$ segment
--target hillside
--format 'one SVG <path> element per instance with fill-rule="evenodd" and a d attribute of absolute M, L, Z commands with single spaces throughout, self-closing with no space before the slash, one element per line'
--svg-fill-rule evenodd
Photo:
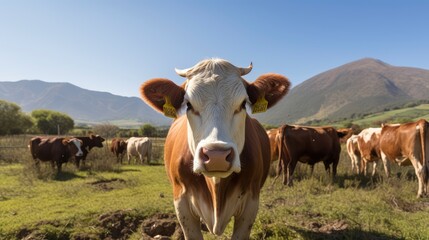
<path fill-rule="evenodd" d="M 267 113 L 254 115 L 258 119 L 265 124 L 279 125 L 285 123 L 303 123 L 313 120 L 339 120 L 345 118 L 357 117 L 398 107 L 403 107 L 405 103 L 415 102 L 422 99 L 429 99 L 429 70 L 406 67 L 396 67 L 375 59 L 366 58 L 340 66 L 317 75 L 292 88 L 289 94 Z M 24 112 L 29 112 L 35 109 L 48 109 L 67 113 L 78 123 L 92 123 L 109 122 L 115 124 L 121 123 L 121 126 L 137 126 L 143 123 L 150 123 L 156 125 L 169 125 L 172 121 L 153 110 L 137 97 L 123 97 L 104 92 L 86 90 L 69 83 L 50 83 L 37 80 L 23 80 L 15 82 L 0 82 L 0 98 L 18 104 Z"/>
<path fill-rule="evenodd" d="M 429 98 L 429 70 L 405 67 L 395 67 L 376 59 L 366 58 L 343 65 L 315 76 L 294 87 L 286 97 L 274 107 L 270 112 L 256 116 L 261 122 L 273 124 L 290 123 L 301 123 L 317 119 L 334 119 L 349 118 L 353 116 L 358 116 L 367 113 L 383 111 L 383 109 L 397 106 L 401 106 L 406 103 Z"/>
<path fill-rule="evenodd" d="M 136 97 L 123 97 L 104 92 L 86 90 L 69 83 L 50 83 L 38 80 L 23 80 L 15 82 L 0 82 L 0 98 L 18 104 L 24 112 L 30 112 L 36 109 L 47 109 L 65 113 L 72 117 L 76 122 L 108 122 L 118 120 L 128 120 L 133 122 L 150 123 L 156 125 L 166 125 L 171 123 L 171 120 L 156 112 L 148 106 L 140 99 Z"/>

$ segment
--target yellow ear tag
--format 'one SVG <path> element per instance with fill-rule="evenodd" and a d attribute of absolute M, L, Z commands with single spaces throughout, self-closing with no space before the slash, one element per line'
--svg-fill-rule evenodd
<path fill-rule="evenodd" d="M 177 117 L 176 110 L 172 104 L 170 98 L 167 96 L 165 96 L 165 104 L 163 106 L 163 111 L 164 115 L 168 117 L 175 118 Z"/>
<path fill-rule="evenodd" d="M 261 94 L 258 98 L 256 102 L 253 106 L 252 108 L 252 112 L 253 114 L 258 113 L 264 112 L 266 111 L 268 106 L 268 102 L 265 98 L 265 94 Z"/>

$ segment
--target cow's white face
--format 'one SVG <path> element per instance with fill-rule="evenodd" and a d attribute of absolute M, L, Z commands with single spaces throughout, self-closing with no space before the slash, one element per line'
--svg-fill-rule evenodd
<path fill-rule="evenodd" d="M 193 165 L 193 171 L 211 177 L 227 177 L 233 172 L 241 172 L 241 166 L 239 157 L 244 145 L 245 133 L 246 105 L 248 98 L 244 82 L 236 68 L 230 65 L 231 69 L 214 68 L 209 71 L 197 72 L 191 75 L 187 82 L 184 102 L 186 103 L 186 113 L 188 121 L 188 142 L 191 152 L 194 156 Z"/>
<path fill-rule="evenodd" d="M 69 140 L 69 143 L 75 144 L 73 145 L 75 146 L 77 151 L 76 150 L 75 156 L 79 157 L 82 156 L 83 156 L 83 151 L 81 149 L 82 145 L 82 141 L 78 140 L 80 139 L 73 138 Z"/>

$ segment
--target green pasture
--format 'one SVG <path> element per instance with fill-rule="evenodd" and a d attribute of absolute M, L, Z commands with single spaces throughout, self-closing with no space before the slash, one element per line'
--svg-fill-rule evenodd
<path fill-rule="evenodd" d="M 36 231 L 39 238 L 33 239 L 102 239 L 108 229 L 100 227 L 100 217 L 105 214 L 123 210 L 128 212 L 127 217 L 140 220 L 158 213 L 174 213 L 171 187 L 162 164 L 162 141 L 158 139 L 155 145 L 158 153 L 152 165 L 129 164 L 118 165 L 114 156 L 105 148 L 92 150 L 85 166 L 79 170 L 72 164 L 66 164 L 63 174 L 55 175 L 47 164 L 42 165 L 41 174 L 35 171 L 27 148 L 0 149 L 0 239 L 17 239 L 26 231 Z M 262 239 L 429 239 L 429 198 L 416 199 L 417 181 L 412 167 L 392 167 L 393 177 L 386 179 L 380 165 L 376 177 L 357 176 L 351 173 L 350 162 L 343 149 L 337 177 L 334 181 L 324 172 L 323 164 L 317 164 L 313 176 L 309 176 L 309 167 L 298 163 L 293 187 L 284 187 L 279 178 L 273 185 L 274 177 L 269 177 L 262 190 L 258 216 L 252 230 L 251 239 Z M 13 145 L 23 145 L 27 141 L 18 137 L 8 140 L 0 139 L 0 146 Z M 220 238 L 206 232 L 205 239 L 227 239 L 231 236 L 232 223 Z M 138 225 L 126 239 L 141 239 L 141 229 Z"/>
<path fill-rule="evenodd" d="M 392 120 L 401 119 L 415 121 L 422 118 L 429 119 L 429 104 L 422 104 L 415 107 L 405 108 L 383 112 L 371 114 L 359 120 L 354 120 L 353 123 L 363 126 L 369 126 L 375 123 L 384 121 L 391 122 Z"/>

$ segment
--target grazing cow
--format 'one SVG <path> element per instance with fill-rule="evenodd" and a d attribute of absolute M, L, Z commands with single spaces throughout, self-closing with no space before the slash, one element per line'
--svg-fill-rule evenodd
<path fill-rule="evenodd" d="M 428 155 L 429 151 L 428 136 L 428 121 L 422 119 L 415 122 L 400 124 L 391 124 L 382 125 L 380 140 L 380 148 L 382 160 L 385 168 L 386 175 L 390 176 L 390 170 L 389 161 L 395 162 L 401 166 L 413 165 L 417 176 L 419 185 L 418 188 L 417 197 L 421 197 L 428 193 Z"/>
<path fill-rule="evenodd" d="M 267 177 L 270 165 L 270 150 L 268 137 L 264 129 L 257 120 L 250 118 L 246 111 L 246 106 L 252 107 L 254 113 L 264 111 L 274 105 L 287 93 L 290 83 L 285 77 L 274 73 L 262 75 L 253 83 L 249 83 L 240 77 L 250 72 L 252 66 L 245 68 L 239 68 L 222 59 L 211 59 L 202 61 L 190 69 L 176 71 L 179 75 L 187 78 L 186 82 L 180 86 L 167 79 L 152 79 L 143 84 L 140 89 L 143 100 L 153 108 L 169 116 L 176 117 L 177 112 L 184 106 L 184 115 L 177 117 L 170 128 L 166 139 L 164 153 L 166 171 L 172 184 L 175 209 L 186 239 L 203 239 L 201 231 L 201 220 L 212 234 L 221 235 L 233 216 L 235 221 L 231 239 L 248 239 L 258 211 L 260 191 Z"/>
<path fill-rule="evenodd" d="M 127 149 L 127 144 L 125 140 L 118 138 L 114 138 L 113 140 L 112 138 L 110 149 L 113 154 L 117 157 L 117 162 L 122 164 L 123 157 Z"/>
<path fill-rule="evenodd" d="M 366 177 L 367 173 L 367 164 L 372 161 L 373 167 L 372 176 L 374 176 L 376 172 L 377 161 L 381 160 L 380 148 L 379 143 L 381 131 L 381 128 L 367 128 L 359 132 L 357 142 L 358 140 L 358 147 L 360 152 L 361 158 L 361 170 Z"/>
<path fill-rule="evenodd" d="M 333 164 L 333 176 L 336 176 L 338 162 L 341 149 L 339 138 L 344 137 L 344 132 L 338 132 L 332 127 L 311 127 L 291 125 L 283 125 L 279 131 L 280 139 L 278 149 L 279 147 L 279 159 L 276 180 L 283 170 L 283 184 L 290 186 L 293 186 L 293 173 L 298 161 L 300 162 L 309 164 L 313 174 L 314 166 L 318 161 L 323 161 L 325 168 L 328 173 L 330 172 L 330 164 Z"/>
<path fill-rule="evenodd" d="M 145 137 L 131 137 L 126 141 L 127 149 L 127 154 L 128 164 L 132 163 L 131 162 L 131 158 L 134 156 L 135 157 L 139 157 L 141 164 L 145 163 L 144 162 L 144 157 L 147 157 L 147 163 L 150 164 L 152 152 L 152 142 L 149 138 Z"/>
<path fill-rule="evenodd" d="M 352 135 L 348 140 L 347 138 L 346 146 L 348 154 L 351 160 L 351 163 L 352 173 L 355 172 L 358 174 L 360 173 L 360 168 L 361 156 L 358 145 L 358 135 Z"/>
<path fill-rule="evenodd" d="M 85 161 L 88 154 L 90 150 L 94 147 L 102 148 L 103 146 L 102 142 L 103 143 L 105 140 L 105 139 L 98 135 L 94 135 L 92 134 L 88 137 L 75 137 L 83 142 L 83 144 L 82 148 L 83 154 L 82 156 L 76 156 L 75 159 L 76 162 L 75 163 L 78 168 L 79 168 L 80 162 L 81 159 L 83 163 L 85 166 Z"/>
<path fill-rule="evenodd" d="M 39 161 L 50 161 L 53 169 L 55 168 L 55 163 L 57 166 L 57 173 L 61 172 L 62 164 L 67 162 L 69 158 L 73 156 L 77 157 L 83 155 L 81 148 L 82 144 L 81 140 L 74 138 L 47 138 L 35 137 L 30 140 L 29 146 L 32 156 L 35 161 L 37 167 L 39 165 Z"/>
<path fill-rule="evenodd" d="M 279 134 L 279 130 L 278 128 L 274 128 L 267 131 L 266 130 L 269 140 L 270 144 L 271 160 L 272 163 L 277 160 L 278 160 L 278 155 L 279 153 L 278 148 Z"/>

